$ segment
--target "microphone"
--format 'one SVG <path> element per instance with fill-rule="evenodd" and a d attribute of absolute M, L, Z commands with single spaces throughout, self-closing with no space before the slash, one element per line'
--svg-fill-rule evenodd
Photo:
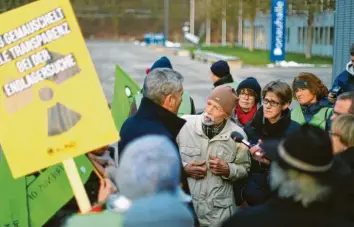
<path fill-rule="evenodd" d="M 236 141 L 234 142 L 242 143 L 248 147 L 249 148 L 253 146 L 248 142 L 248 141 L 244 139 L 243 135 L 236 131 L 234 131 L 230 134 L 232 135 L 230 136 L 232 140 Z"/>
<path fill-rule="evenodd" d="M 252 145 L 251 143 L 244 139 L 244 137 L 239 132 L 235 131 L 234 130 L 231 134 L 230 138 L 236 142 L 241 143 L 245 145 L 249 148 L 253 147 L 254 146 L 259 146 L 258 142 L 256 145 Z M 262 154 L 259 152 L 254 153 L 259 156 Z"/>

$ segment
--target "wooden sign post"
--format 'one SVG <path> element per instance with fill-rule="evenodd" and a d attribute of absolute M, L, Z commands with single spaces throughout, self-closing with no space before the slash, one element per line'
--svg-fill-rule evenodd
<path fill-rule="evenodd" d="M 63 161 L 64 168 L 67 175 L 75 197 L 81 213 L 86 213 L 90 211 L 91 209 L 91 205 L 86 192 L 84 186 L 82 182 L 77 168 L 73 159 L 68 159 Z"/>

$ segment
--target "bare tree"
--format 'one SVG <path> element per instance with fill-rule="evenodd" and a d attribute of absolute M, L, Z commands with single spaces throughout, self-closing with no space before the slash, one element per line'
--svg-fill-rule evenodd
<path fill-rule="evenodd" d="M 231 46 L 235 46 L 234 45 L 236 38 L 236 31 L 238 27 L 240 17 L 239 19 L 238 15 L 240 10 L 241 5 L 239 0 L 225 0 L 226 15 L 227 25 L 227 30 L 229 42 L 231 43 Z"/>

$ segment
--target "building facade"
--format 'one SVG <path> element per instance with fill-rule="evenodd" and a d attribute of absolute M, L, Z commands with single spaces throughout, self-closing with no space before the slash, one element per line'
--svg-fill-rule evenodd
<path fill-rule="evenodd" d="M 313 40 L 312 51 L 313 55 L 329 56 L 333 56 L 334 38 L 334 14 L 333 10 L 328 12 L 325 12 L 315 15 L 313 30 Z M 301 15 L 295 15 L 287 16 L 286 21 L 286 50 L 290 52 L 300 53 L 304 53 L 306 47 L 307 33 L 307 16 L 303 14 Z M 269 15 L 258 15 L 255 21 L 255 48 L 269 50 L 270 46 L 271 26 L 271 16 Z M 243 47 L 249 47 L 251 38 L 250 33 L 250 22 L 245 20 L 243 31 Z"/>
<path fill-rule="evenodd" d="M 349 61 L 350 55 L 349 50 L 351 46 L 354 42 L 354 28 L 353 24 L 354 18 L 354 0 L 341 0 L 336 2 L 335 28 L 335 41 L 333 55 L 334 59 L 333 70 L 333 79 L 341 72 L 344 70 L 346 65 Z"/>

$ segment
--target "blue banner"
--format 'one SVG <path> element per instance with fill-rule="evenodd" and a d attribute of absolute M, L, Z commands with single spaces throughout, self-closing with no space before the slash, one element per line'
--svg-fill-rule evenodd
<path fill-rule="evenodd" d="M 271 15 L 271 43 L 270 56 L 270 60 L 274 62 L 276 61 L 280 61 L 285 60 L 285 51 L 286 29 L 286 0 L 272 0 Z"/>

